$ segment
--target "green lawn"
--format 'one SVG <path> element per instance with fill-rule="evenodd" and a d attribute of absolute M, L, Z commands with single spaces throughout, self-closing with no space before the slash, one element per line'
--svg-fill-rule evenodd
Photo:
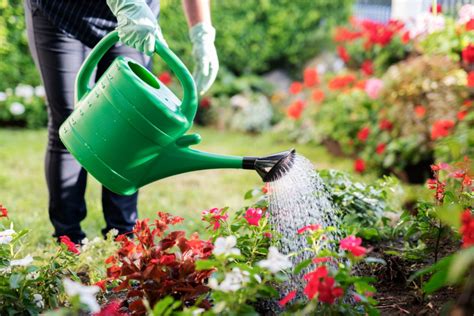
<path fill-rule="evenodd" d="M 48 220 L 47 207 L 47 191 L 44 178 L 43 162 L 46 142 L 46 130 L 20 130 L 0 129 L 0 203 L 7 207 L 17 228 L 27 228 L 32 230 L 30 237 L 32 246 L 51 242 L 52 227 Z M 140 190 L 139 213 L 141 218 L 154 217 L 157 211 L 166 211 L 186 218 L 188 229 L 199 229 L 201 211 L 209 208 L 229 206 L 236 208 L 244 205 L 243 195 L 248 189 L 263 185 L 255 172 L 245 170 L 207 170 L 170 177 L 149 185 Z M 264 155 L 295 147 L 299 153 L 312 160 L 317 168 L 336 168 L 344 170 L 351 170 L 352 161 L 330 157 L 323 148 L 310 145 L 297 145 L 276 139 L 271 133 L 263 135 L 252 135 L 195 127 L 194 132 L 200 133 L 203 139 L 202 143 L 196 147 L 202 150 L 224 154 L 241 155 Z M 89 237 L 97 236 L 104 225 L 100 202 L 100 185 L 90 176 L 87 193 L 88 216 L 82 225 Z"/>

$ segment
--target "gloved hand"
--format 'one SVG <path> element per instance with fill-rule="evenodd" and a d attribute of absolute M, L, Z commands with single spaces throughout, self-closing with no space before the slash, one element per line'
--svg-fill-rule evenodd
<path fill-rule="evenodd" d="M 218 72 L 219 64 L 216 49 L 214 45 L 215 35 L 216 31 L 209 23 L 198 23 L 191 28 L 189 33 L 191 41 L 193 45 L 193 54 L 196 65 L 193 74 L 196 83 L 198 94 L 203 95 L 210 87 L 215 80 Z"/>
<path fill-rule="evenodd" d="M 164 39 L 160 28 L 157 23 L 157 19 L 144 0 L 107 0 L 107 3 L 113 13 L 117 18 L 118 24 L 117 28 L 119 37 L 122 43 L 126 45 L 134 48 L 148 55 L 152 55 L 155 50 L 155 41 L 156 39 L 167 45 Z"/>

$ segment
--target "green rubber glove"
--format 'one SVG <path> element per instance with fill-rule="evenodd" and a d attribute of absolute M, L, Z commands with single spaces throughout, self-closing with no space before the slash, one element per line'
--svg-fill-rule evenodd
<path fill-rule="evenodd" d="M 219 69 L 219 63 L 216 50 L 214 43 L 216 30 L 209 23 L 198 23 L 191 28 L 189 33 L 191 41 L 193 45 L 193 54 L 195 62 L 195 66 L 193 74 L 199 96 L 202 95 L 208 90 L 215 80 Z"/>
<path fill-rule="evenodd" d="M 120 41 L 126 45 L 134 48 L 148 55 L 152 55 L 155 50 L 155 41 L 158 40 L 162 42 L 167 46 L 166 42 L 163 37 L 161 30 L 157 23 L 157 19 L 144 0 L 107 0 L 107 3 L 113 13 L 117 18 L 118 24 L 117 28 Z"/>

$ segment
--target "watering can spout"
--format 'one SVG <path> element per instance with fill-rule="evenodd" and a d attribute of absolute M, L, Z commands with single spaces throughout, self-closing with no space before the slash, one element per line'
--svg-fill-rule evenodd
<path fill-rule="evenodd" d="M 155 159 L 152 170 L 140 186 L 171 176 L 183 173 L 200 170 L 211 169 L 223 169 L 227 168 L 238 169 L 247 169 L 256 170 L 257 172 L 265 182 L 275 181 L 285 174 L 290 169 L 294 159 L 295 154 L 295 150 L 291 150 L 263 157 L 246 157 L 222 155 L 195 150 L 188 147 L 190 145 L 194 145 L 200 141 L 200 136 L 196 134 L 181 137 L 177 142 L 164 148 Z"/>

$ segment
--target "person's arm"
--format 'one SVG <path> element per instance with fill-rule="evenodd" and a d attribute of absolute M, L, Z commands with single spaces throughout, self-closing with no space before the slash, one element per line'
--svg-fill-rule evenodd
<path fill-rule="evenodd" d="M 183 0 L 182 2 L 185 14 L 187 19 L 188 25 L 190 28 L 199 23 L 206 23 L 211 25 L 210 3 L 209 0 Z"/>
<path fill-rule="evenodd" d="M 186 18 L 190 29 L 189 32 L 190 38 L 193 45 L 193 54 L 195 62 L 194 77 L 199 95 L 203 95 L 210 87 L 215 80 L 218 72 L 219 64 L 216 49 L 214 45 L 215 35 L 216 32 L 211 23 L 210 0 L 183 0 L 182 2 Z"/>

